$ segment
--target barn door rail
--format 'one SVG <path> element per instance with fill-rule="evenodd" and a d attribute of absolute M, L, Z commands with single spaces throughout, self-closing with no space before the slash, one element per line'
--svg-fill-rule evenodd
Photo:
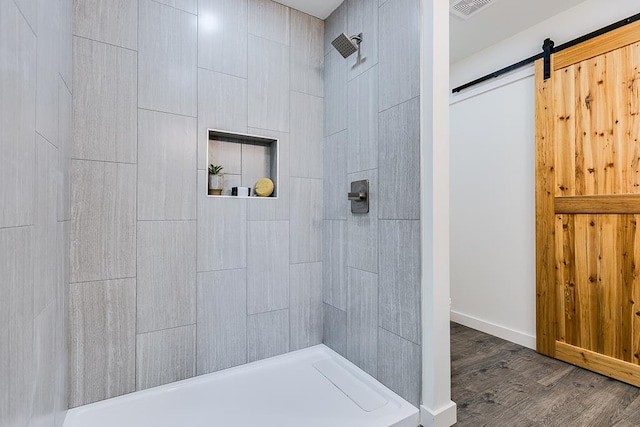
<path fill-rule="evenodd" d="M 558 46 L 554 46 L 554 42 L 550 39 L 545 40 L 543 46 L 543 52 L 520 61 L 453 89 L 451 93 L 457 93 L 484 82 L 498 77 L 533 63 L 539 59 L 545 58 L 545 67 L 544 71 L 545 79 L 549 78 L 551 74 L 550 59 L 551 55 L 607 33 L 640 20 L 640 13 L 607 26 L 595 31 L 582 36 Z"/>

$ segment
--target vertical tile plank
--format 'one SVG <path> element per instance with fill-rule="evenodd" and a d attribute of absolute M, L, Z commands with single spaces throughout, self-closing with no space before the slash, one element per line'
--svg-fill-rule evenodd
<path fill-rule="evenodd" d="M 32 392 L 34 378 L 33 339 L 34 320 L 33 301 L 34 295 L 33 274 L 32 227 L 0 229 L 0 263 L 0 297 L 0 343 L 0 353 L 3 357 L 0 363 L 0 389 L 7 394 L 0 398 L 0 420 L 8 420 L 7 425 L 16 424 L 27 425 L 29 418 L 30 402 L 22 397 Z"/>
<path fill-rule="evenodd" d="M 138 83 L 138 104 L 141 108 L 196 117 L 197 113 L 197 16 L 158 3 L 151 0 L 140 0 L 140 17 L 138 63 L 139 76 Z"/>
<path fill-rule="evenodd" d="M 248 45 L 249 52 L 248 75 L 248 125 L 253 127 L 285 132 L 289 132 L 289 114 L 290 110 L 289 89 L 289 47 L 266 39 L 250 35 Z"/>
<path fill-rule="evenodd" d="M 348 103 L 350 107 L 348 111 L 349 122 L 348 131 L 348 154 L 347 171 L 350 173 L 373 169 L 378 167 L 378 68 L 374 67 L 348 82 Z"/>
<path fill-rule="evenodd" d="M 324 66 L 324 51 L 323 47 L 324 31 L 324 22 L 319 19 L 291 8 L 291 90 L 308 94 L 320 97 L 324 97 L 324 82 L 323 78 Z"/>
<path fill-rule="evenodd" d="M 325 303 L 323 305 L 323 343 L 338 353 L 347 358 L 347 313 L 332 306 Z"/>
<path fill-rule="evenodd" d="M 421 337 L 420 317 L 421 319 L 420 304 L 421 297 L 420 280 L 420 221 L 379 221 L 380 260 L 379 293 L 379 304 L 380 326 L 406 339 L 416 343 L 420 343 Z"/>
<path fill-rule="evenodd" d="M 295 264 L 290 266 L 290 309 L 291 351 L 297 350 L 322 343 L 323 319 L 322 286 L 322 263 L 309 263 L 307 264 Z"/>
<path fill-rule="evenodd" d="M 85 38 L 98 41 L 125 48 L 136 50 L 138 45 L 138 0 L 74 0 L 73 34 Z"/>
<path fill-rule="evenodd" d="M 290 241 L 290 260 L 292 264 L 298 263 L 322 261 L 322 232 L 323 228 L 322 211 L 323 202 L 322 197 L 322 180 L 314 179 L 292 178 L 291 183 Z"/>
<path fill-rule="evenodd" d="M 129 163 L 135 163 L 137 159 L 137 54 L 132 51 L 78 37 L 73 37 L 73 72 L 75 79 L 73 98 L 73 158 L 79 159 Z"/>
<path fill-rule="evenodd" d="M 247 339 L 248 361 L 252 362 L 279 355 L 288 352 L 290 348 L 289 321 L 289 311 L 287 309 L 257 314 L 248 316 L 247 321 Z"/>
<path fill-rule="evenodd" d="M 135 277 L 136 273 L 136 206 L 135 199 L 136 165 L 108 163 L 75 160 L 72 163 L 72 204 L 73 208 L 71 223 L 71 283 Z"/>
<path fill-rule="evenodd" d="M 189 378 L 195 376 L 196 326 L 189 325 L 182 327 L 164 330 L 137 335 L 136 346 L 136 390 L 141 390 Z"/>
<path fill-rule="evenodd" d="M 419 346 L 379 327 L 378 350 L 378 380 L 412 404 L 418 408 L 420 404 L 421 366 L 421 351 Z"/>
<path fill-rule="evenodd" d="M 196 317 L 196 221 L 138 221 L 137 246 L 137 332 L 141 333 L 177 327 L 195 323 Z"/>
<path fill-rule="evenodd" d="M 285 221 L 249 221 L 248 226 L 247 271 L 247 287 L 248 315 L 289 308 L 289 223 Z"/>
<path fill-rule="evenodd" d="M 324 199 L 324 220 L 345 220 L 350 210 L 350 203 L 347 199 L 347 194 L 350 190 L 350 185 L 347 180 L 347 171 L 348 131 L 343 131 L 327 137 L 326 136 L 324 144 L 324 177 L 323 181 Z"/>
<path fill-rule="evenodd" d="M 379 219 L 420 219 L 419 197 L 415 197 L 420 193 L 420 166 L 419 162 L 420 146 L 420 106 L 419 97 L 412 100 L 390 109 L 380 114 L 379 118 L 380 140 L 385 142 L 379 145 L 379 159 L 384 159 L 384 179 L 380 178 L 380 204 Z"/>
<path fill-rule="evenodd" d="M 3 160 L 3 166 L 0 170 L 0 206 L 0 228 L 33 224 L 34 179 L 36 90 L 36 38 L 14 4 L 6 2 L 1 5 L 0 24 L 0 61 L 6 69 L 16 70 L 5 75 L 0 81 L 0 127 L 3 133 L 0 156 Z"/>
<path fill-rule="evenodd" d="M 323 247 L 323 301 L 328 304 L 341 310 L 347 311 L 347 221 L 342 221 L 324 220 Z"/>
<path fill-rule="evenodd" d="M 36 75 L 36 131 L 57 147 L 58 115 L 58 95 L 59 59 L 59 1 L 37 0 L 38 6 L 37 70 Z"/>
<path fill-rule="evenodd" d="M 347 83 L 348 75 L 347 61 L 330 45 L 332 49 L 325 55 L 325 66 L 324 70 L 325 88 L 325 95 L 324 100 L 325 106 L 324 135 L 328 136 L 347 129 L 348 109 Z"/>
<path fill-rule="evenodd" d="M 70 337 L 70 407 L 74 407 L 135 391 L 135 317 L 136 283 L 135 279 L 118 280 L 77 284 L 72 284 L 70 290 Z"/>
<path fill-rule="evenodd" d="M 196 119 L 187 117 L 139 109 L 139 137 L 138 146 L 140 153 L 138 164 L 138 220 L 185 220 L 196 219 Z"/>
<path fill-rule="evenodd" d="M 347 355 L 349 360 L 373 376 L 377 376 L 377 361 L 378 351 L 377 347 L 378 333 L 378 275 L 350 268 L 348 274 L 348 287 L 347 334 Z"/>
<path fill-rule="evenodd" d="M 197 374 L 200 375 L 243 364 L 247 362 L 247 329 L 246 270 L 240 269 L 198 274 L 197 342 Z"/>
<path fill-rule="evenodd" d="M 296 92 L 291 92 L 291 133 L 290 145 L 291 155 L 290 172 L 292 177 L 317 178 L 323 178 L 323 135 L 322 130 L 324 113 L 322 98 Z"/>
<path fill-rule="evenodd" d="M 388 0 L 379 8 L 379 78 L 381 83 L 380 87 L 379 110 L 382 111 L 418 96 L 420 91 L 420 0 Z"/>
<path fill-rule="evenodd" d="M 198 0 L 198 67 L 242 78 L 247 78 L 248 21 L 248 7 L 247 0 Z"/>
<path fill-rule="evenodd" d="M 289 45 L 290 27 L 290 8 L 271 0 L 249 0 L 248 5 L 248 33 L 275 42 L 285 45 Z"/>

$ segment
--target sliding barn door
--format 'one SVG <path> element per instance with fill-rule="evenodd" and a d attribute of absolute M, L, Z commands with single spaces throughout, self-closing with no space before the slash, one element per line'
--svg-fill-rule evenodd
<path fill-rule="evenodd" d="M 553 55 L 551 65 L 551 77 L 545 80 L 542 59 L 536 63 L 536 181 L 537 287 L 537 350 L 542 353 L 640 387 L 640 42 L 640 23 L 632 24 Z"/>

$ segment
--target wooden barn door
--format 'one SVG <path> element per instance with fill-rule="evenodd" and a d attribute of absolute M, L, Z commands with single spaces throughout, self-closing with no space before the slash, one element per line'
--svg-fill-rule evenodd
<path fill-rule="evenodd" d="M 536 220 L 537 284 L 537 350 L 542 353 L 640 387 L 640 141 L 640 23 L 629 25 L 553 55 L 551 65 L 551 77 L 544 80 L 542 59 L 536 63 Z"/>

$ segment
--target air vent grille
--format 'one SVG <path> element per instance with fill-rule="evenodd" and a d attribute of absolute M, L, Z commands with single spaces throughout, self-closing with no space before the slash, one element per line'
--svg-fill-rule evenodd
<path fill-rule="evenodd" d="M 454 15 L 466 20 L 487 7 L 496 2 L 496 0 L 460 0 L 452 4 L 450 8 L 450 12 Z"/>

